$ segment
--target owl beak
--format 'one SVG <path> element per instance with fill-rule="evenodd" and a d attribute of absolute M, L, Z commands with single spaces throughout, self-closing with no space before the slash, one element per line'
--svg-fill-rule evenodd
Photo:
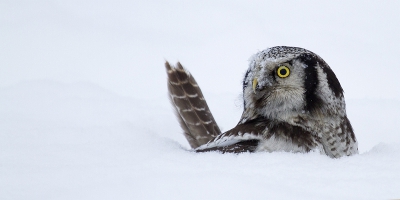
<path fill-rule="evenodd" d="M 256 94 L 256 90 L 258 82 L 257 78 L 254 78 L 252 83 L 252 87 L 255 94 Z"/>

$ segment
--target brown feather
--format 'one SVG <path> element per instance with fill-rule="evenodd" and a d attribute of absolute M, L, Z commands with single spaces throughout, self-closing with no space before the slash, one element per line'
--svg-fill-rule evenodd
<path fill-rule="evenodd" d="M 239 153 L 250 152 L 250 153 L 254 152 L 257 148 L 258 144 L 259 144 L 260 140 L 245 140 L 231 145 L 225 146 L 218 146 L 210 148 L 204 149 L 199 149 L 195 151 L 198 152 L 203 152 L 218 151 L 224 153 Z"/>
<path fill-rule="evenodd" d="M 168 87 L 170 100 L 175 110 L 176 115 L 186 138 L 192 148 L 196 148 L 208 142 L 216 137 L 221 132 L 211 113 L 202 93 L 193 76 L 178 63 L 176 67 L 171 67 L 167 61 L 165 64 L 168 76 Z"/>

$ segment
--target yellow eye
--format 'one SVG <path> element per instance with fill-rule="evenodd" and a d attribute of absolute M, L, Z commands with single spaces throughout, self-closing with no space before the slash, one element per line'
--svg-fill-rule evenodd
<path fill-rule="evenodd" d="M 290 69 L 288 67 L 284 66 L 280 66 L 277 70 L 277 74 L 280 78 L 284 78 L 288 77 L 290 73 Z"/>

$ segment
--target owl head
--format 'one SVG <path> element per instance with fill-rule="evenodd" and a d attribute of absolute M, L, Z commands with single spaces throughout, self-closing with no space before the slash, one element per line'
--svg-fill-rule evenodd
<path fill-rule="evenodd" d="M 305 49 L 296 47 L 277 46 L 259 52 L 251 57 L 249 67 L 245 75 L 243 82 L 243 89 L 244 111 L 240 123 L 260 117 L 264 117 L 271 120 L 291 122 L 297 124 L 296 120 L 309 119 L 307 120 L 334 117 L 342 117 L 346 115 L 345 110 L 345 104 L 343 94 L 343 90 L 336 76 L 325 61 L 320 57 L 314 53 Z"/>

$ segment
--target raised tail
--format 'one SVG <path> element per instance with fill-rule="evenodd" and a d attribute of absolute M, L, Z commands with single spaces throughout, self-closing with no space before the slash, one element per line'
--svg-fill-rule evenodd
<path fill-rule="evenodd" d="M 165 64 L 168 76 L 168 87 L 170 100 L 176 112 L 175 112 L 181 127 L 187 140 L 192 148 L 196 148 L 212 140 L 221 133 L 219 128 L 213 117 L 201 91 L 194 78 L 188 71 L 184 69 L 180 63 L 178 62 L 176 67 L 171 66 L 167 61 Z"/>

